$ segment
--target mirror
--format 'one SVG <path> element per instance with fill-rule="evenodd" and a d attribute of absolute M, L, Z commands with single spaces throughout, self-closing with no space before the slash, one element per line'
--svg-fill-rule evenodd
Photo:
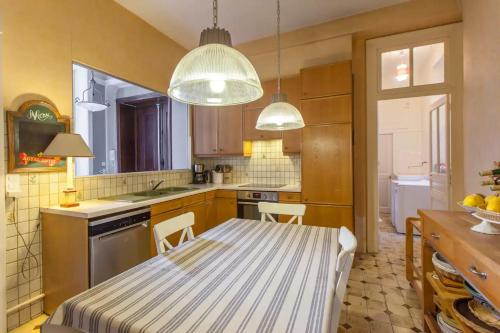
<path fill-rule="evenodd" d="M 76 171 L 77 176 L 166 170 L 189 169 L 191 155 L 189 141 L 189 110 L 188 105 L 172 100 L 165 95 L 122 80 L 96 70 L 77 64 L 73 64 L 73 131 L 81 135 L 96 157 L 92 159 L 75 159 Z"/>

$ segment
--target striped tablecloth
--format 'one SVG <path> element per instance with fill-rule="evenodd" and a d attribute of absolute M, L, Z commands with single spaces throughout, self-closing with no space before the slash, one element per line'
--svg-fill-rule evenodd
<path fill-rule="evenodd" d="M 157 256 L 99 285 L 64 302 L 48 320 L 42 332 L 50 332 L 53 325 L 69 326 L 87 332 L 322 332 L 328 332 L 334 289 L 334 276 L 337 252 L 338 229 L 292 225 L 237 219 L 232 219 L 163 255 Z"/>

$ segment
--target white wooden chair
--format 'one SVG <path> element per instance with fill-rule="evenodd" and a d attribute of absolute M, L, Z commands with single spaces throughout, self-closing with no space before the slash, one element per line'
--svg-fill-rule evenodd
<path fill-rule="evenodd" d="M 350 271 L 353 263 L 354 255 L 357 246 L 357 242 L 355 237 L 351 231 L 344 227 L 341 227 L 338 240 L 341 247 L 341 250 L 337 257 L 335 283 L 335 291 L 333 299 L 332 308 L 331 326 L 330 329 L 331 332 L 337 332 L 340 316 L 342 306 L 348 280 Z"/>
<path fill-rule="evenodd" d="M 186 236 L 188 241 L 194 239 L 192 227 L 195 222 L 194 215 L 191 211 L 187 213 L 183 214 L 159 223 L 153 226 L 154 235 L 158 254 L 161 254 L 169 250 L 174 248 L 166 238 L 168 236 L 173 234 L 178 231 L 182 230 L 182 232 L 178 245 L 180 245 L 183 243 Z"/>
<path fill-rule="evenodd" d="M 305 213 L 306 206 L 302 204 L 288 204 L 280 203 L 262 202 L 258 202 L 258 209 L 261 214 L 261 221 L 266 223 L 266 218 L 268 218 L 273 222 L 277 222 L 271 214 L 276 214 L 292 216 L 290 220 L 286 224 L 292 224 L 297 218 L 298 225 L 302 225 L 302 218 Z"/>

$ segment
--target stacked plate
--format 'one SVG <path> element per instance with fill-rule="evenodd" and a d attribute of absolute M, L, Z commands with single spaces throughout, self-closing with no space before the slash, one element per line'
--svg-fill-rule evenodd
<path fill-rule="evenodd" d="M 497 311 L 491 307 L 478 302 L 475 298 L 458 298 L 453 303 L 453 311 L 456 317 L 458 317 L 462 323 L 476 332 L 483 333 L 500 333 L 500 317 Z"/>
<path fill-rule="evenodd" d="M 451 281 L 461 283 L 464 281 L 460 273 L 450 264 L 437 252 L 435 252 L 432 257 L 432 262 L 434 266 L 436 272 L 441 282 L 446 286 L 454 287 L 457 285 L 452 283 L 448 283 L 448 280 L 453 280 Z"/>
<path fill-rule="evenodd" d="M 441 312 L 437 314 L 437 321 L 438 325 L 443 333 L 459 333 L 463 331 L 459 329 L 454 321 L 446 316 L 443 312 Z"/>

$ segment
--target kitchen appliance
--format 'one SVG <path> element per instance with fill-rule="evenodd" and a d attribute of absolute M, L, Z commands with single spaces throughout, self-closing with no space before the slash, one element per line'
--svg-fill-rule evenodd
<path fill-rule="evenodd" d="M 260 220 L 260 214 L 258 210 L 258 202 L 264 201 L 267 202 L 278 202 L 278 192 L 264 191 L 237 191 L 237 217 L 240 218 L 247 219 Z M 272 215 L 277 220 L 279 215 Z"/>
<path fill-rule="evenodd" d="M 149 223 L 151 214 L 149 208 L 142 208 L 111 216 L 90 220 L 88 228 L 89 240 L 89 256 L 90 288 L 139 264 L 150 258 L 150 238 Z"/>
<path fill-rule="evenodd" d="M 204 172 L 205 171 L 204 164 L 194 164 L 193 167 L 193 183 L 196 184 L 202 184 L 206 183 Z"/>
<path fill-rule="evenodd" d="M 205 183 L 213 183 L 212 171 L 210 170 L 206 170 L 203 172 Z"/>
<path fill-rule="evenodd" d="M 406 233 L 406 218 L 410 216 L 414 216 L 418 209 L 430 209 L 430 185 L 429 180 L 422 177 L 418 178 L 410 177 L 399 177 L 391 181 L 391 207 L 392 223 L 398 233 Z M 414 228 L 414 234 L 418 235 L 420 233 Z"/>

